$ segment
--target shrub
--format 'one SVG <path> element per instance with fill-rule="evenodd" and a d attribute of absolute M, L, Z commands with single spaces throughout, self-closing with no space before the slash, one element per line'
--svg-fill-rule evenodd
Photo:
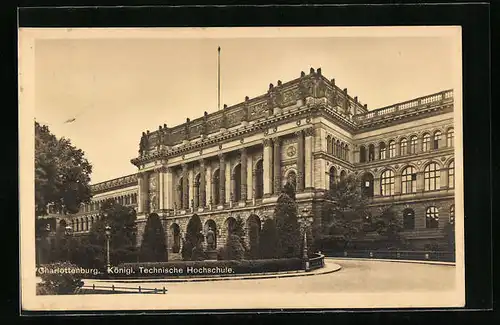
<path fill-rule="evenodd" d="M 225 259 L 232 260 L 242 260 L 245 254 L 245 250 L 242 244 L 241 243 L 241 239 L 238 235 L 232 234 L 228 236 L 228 239 L 226 244 Z"/>
<path fill-rule="evenodd" d="M 300 250 L 301 244 L 300 237 L 301 239 L 299 226 L 297 218 L 297 205 L 288 192 L 289 191 L 293 191 L 293 189 L 289 190 L 289 186 L 284 189 L 278 199 L 274 214 L 276 222 L 277 236 L 277 251 L 278 257 L 283 257 L 288 258 L 300 256 Z"/>
<path fill-rule="evenodd" d="M 165 234 L 163 226 L 159 217 L 157 214 L 151 214 L 148 218 L 146 223 L 142 243 L 141 241 L 140 257 L 141 261 L 167 261 L 167 251 L 165 239 Z"/>
<path fill-rule="evenodd" d="M 68 262 L 58 262 L 43 266 L 44 272 L 38 272 L 41 279 L 42 279 L 42 283 L 38 284 L 37 289 L 37 294 L 53 295 L 62 294 L 71 294 L 84 285 L 80 274 L 64 273 L 65 272 L 51 273 L 57 270 L 69 269 L 69 270 L 78 268 L 79 267 Z"/>
<path fill-rule="evenodd" d="M 191 259 L 193 248 L 194 248 L 191 242 L 192 241 L 187 241 L 184 239 L 183 239 L 181 252 L 182 258 L 183 260 L 187 261 Z"/>
<path fill-rule="evenodd" d="M 260 257 L 265 259 L 276 258 L 277 256 L 277 249 L 276 251 L 277 243 L 277 231 L 275 221 L 269 218 L 264 221 L 262 228 L 260 240 Z"/>
<path fill-rule="evenodd" d="M 202 246 L 200 245 L 198 245 L 192 249 L 191 258 L 192 260 L 197 261 L 201 261 L 205 259 L 205 253 Z"/>

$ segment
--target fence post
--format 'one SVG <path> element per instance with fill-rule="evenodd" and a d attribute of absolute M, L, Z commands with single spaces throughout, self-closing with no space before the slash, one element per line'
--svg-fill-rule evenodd
<path fill-rule="evenodd" d="M 95 284 L 93 284 L 92 287 L 93 290 L 95 290 Z"/>
<path fill-rule="evenodd" d="M 165 287 L 163 287 L 163 294 L 167 293 L 165 291 Z"/>
<path fill-rule="evenodd" d="M 139 293 L 141 293 L 141 286 L 138 286 Z"/>
<path fill-rule="evenodd" d="M 112 285 L 112 289 L 113 293 L 115 288 L 114 285 Z"/>
<path fill-rule="evenodd" d="M 157 288 L 155 286 L 154 291 L 154 293 L 157 294 Z"/>

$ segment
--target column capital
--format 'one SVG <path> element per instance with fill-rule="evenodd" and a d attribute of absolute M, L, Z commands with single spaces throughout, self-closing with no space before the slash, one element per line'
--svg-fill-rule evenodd
<path fill-rule="evenodd" d="M 312 127 L 310 127 L 303 130 L 303 131 L 306 137 L 313 136 L 314 136 L 314 128 Z"/>
<path fill-rule="evenodd" d="M 262 140 L 263 142 L 263 146 L 266 147 L 270 147 L 272 144 L 272 140 L 270 138 L 266 138 Z"/>
<path fill-rule="evenodd" d="M 296 137 L 300 137 L 304 134 L 304 130 L 297 130 L 299 131 L 295 131 L 294 134 Z"/>
<path fill-rule="evenodd" d="M 281 138 L 278 136 L 274 136 L 276 137 L 272 137 L 272 141 L 274 144 L 278 144 L 279 145 L 281 141 Z"/>
<path fill-rule="evenodd" d="M 247 153 L 247 148 L 245 147 L 241 147 L 243 148 L 238 149 L 239 153 L 243 155 Z"/>
<path fill-rule="evenodd" d="M 154 171 L 158 173 L 164 173 L 168 171 L 168 168 L 165 166 L 161 166 L 154 169 Z"/>
<path fill-rule="evenodd" d="M 206 159 L 202 158 L 198 160 L 200 166 L 203 167 L 205 166 L 205 160 Z"/>
<path fill-rule="evenodd" d="M 224 161 L 225 159 L 225 153 L 220 153 L 219 152 L 218 157 L 220 161 Z"/>
<path fill-rule="evenodd" d="M 185 163 L 181 164 L 181 166 L 183 171 L 187 171 L 188 167 L 189 166 Z"/>

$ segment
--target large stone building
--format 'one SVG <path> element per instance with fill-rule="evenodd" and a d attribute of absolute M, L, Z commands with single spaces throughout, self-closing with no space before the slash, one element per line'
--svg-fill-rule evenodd
<path fill-rule="evenodd" d="M 164 224 L 170 257 L 176 259 L 189 218 L 199 217 L 205 231 L 210 227 L 215 230 L 217 246 L 223 245 L 228 232 L 237 217 L 242 217 L 247 223 L 254 222 L 260 225 L 266 217 L 272 217 L 277 198 L 285 182 L 294 181 L 300 208 L 308 207 L 317 223 L 323 195 L 332 183 L 352 172 L 363 178 L 362 186 L 371 199 L 372 208 L 394 203 L 403 222 L 405 236 L 418 242 L 442 237 L 442 227 L 454 218 L 454 167 L 453 90 L 448 90 L 370 111 L 355 97 L 323 76 L 320 69 L 311 69 L 309 74 L 302 72 L 299 78 L 283 83 L 271 84 L 267 93 L 220 110 L 173 127 L 161 125 L 154 131 L 143 133 L 140 143 L 139 155 L 130 161 L 137 167 L 137 173 L 93 185 L 93 198 L 91 203 L 83 206 L 80 213 L 65 217 L 75 233 L 86 233 L 99 217 L 98 210 L 101 203 L 109 197 L 136 208 L 139 243 L 147 218 L 156 213 Z"/>

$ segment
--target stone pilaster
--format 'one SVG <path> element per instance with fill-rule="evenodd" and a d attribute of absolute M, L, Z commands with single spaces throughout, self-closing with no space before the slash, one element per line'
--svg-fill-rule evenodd
<path fill-rule="evenodd" d="M 205 162 L 202 158 L 202 160 L 200 160 L 200 182 L 199 186 L 200 198 L 199 207 L 205 207 L 207 202 L 206 197 L 206 173 Z"/>
<path fill-rule="evenodd" d="M 187 164 L 182 164 L 182 168 L 183 180 L 182 185 L 181 185 L 183 189 L 183 198 L 182 196 L 183 208 L 185 210 L 189 209 L 189 173 Z"/>
<path fill-rule="evenodd" d="M 421 192 L 424 191 L 425 184 L 424 179 L 424 173 L 422 172 L 417 172 L 416 189 L 417 192 Z"/>
<path fill-rule="evenodd" d="M 241 201 L 245 202 L 247 199 L 247 162 L 248 164 L 247 157 L 247 149 L 245 148 L 241 148 L 243 149 L 240 149 L 241 172 L 241 187 L 240 191 L 241 195 Z"/>
<path fill-rule="evenodd" d="M 377 197 L 381 195 L 381 187 L 380 176 L 378 177 L 374 177 L 373 184 L 374 197 Z"/>
<path fill-rule="evenodd" d="M 226 201 L 226 193 L 225 189 L 226 183 L 226 166 L 225 155 L 221 153 L 220 155 L 219 153 L 219 163 L 220 161 L 219 171 L 220 175 L 219 176 L 220 185 L 219 190 L 219 195 L 220 205 L 224 205 Z"/>
<path fill-rule="evenodd" d="M 162 185 L 163 189 L 164 205 L 164 209 L 173 209 L 173 203 L 174 195 L 173 195 L 175 191 L 173 184 L 172 172 L 172 168 L 169 167 L 165 169 L 164 177 L 164 181 Z"/>
<path fill-rule="evenodd" d="M 298 145 L 297 156 L 297 192 L 301 192 L 304 191 L 305 186 L 304 179 L 304 159 L 305 157 L 304 152 L 305 148 L 304 137 L 304 133 L 301 129 L 300 131 L 296 132 L 297 141 Z"/>
<path fill-rule="evenodd" d="M 280 138 L 276 136 L 273 140 L 273 168 L 274 188 L 273 192 L 275 195 L 279 195 L 281 191 L 281 147 Z"/>
<path fill-rule="evenodd" d="M 137 206 L 137 210 L 138 214 L 140 214 L 144 213 L 144 173 L 138 173 L 137 175 L 138 183 Z"/>
<path fill-rule="evenodd" d="M 254 180 L 253 165 L 252 163 L 253 161 L 251 156 L 247 156 L 247 186 L 246 191 L 247 195 L 247 199 L 253 199 L 253 190 L 254 186 L 253 184 Z"/>
<path fill-rule="evenodd" d="M 396 195 L 397 195 L 401 194 L 401 184 L 402 178 L 401 173 L 397 172 L 395 175 L 394 193 Z"/>
<path fill-rule="evenodd" d="M 209 163 L 206 169 L 206 176 L 207 174 L 206 181 L 206 189 L 205 187 L 206 195 L 206 201 L 205 205 L 208 206 L 209 206 L 210 202 L 210 198 L 212 198 L 213 197 L 212 192 L 212 168 L 210 164 Z"/>
<path fill-rule="evenodd" d="M 312 189 L 313 187 L 313 144 L 314 128 L 311 127 L 304 130 L 305 141 L 304 164 L 304 171 L 305 169 L 304 175 L 305 189 Z"/>
<path fill-rule="evenodd" d="M 272 143 L 271 139 L 263 139 L 263 169 L 264 193 L 263 193 L 265 197 L 269 197 L 272 193 L 272 170 L 273 172 L 272 165 Z"/>

